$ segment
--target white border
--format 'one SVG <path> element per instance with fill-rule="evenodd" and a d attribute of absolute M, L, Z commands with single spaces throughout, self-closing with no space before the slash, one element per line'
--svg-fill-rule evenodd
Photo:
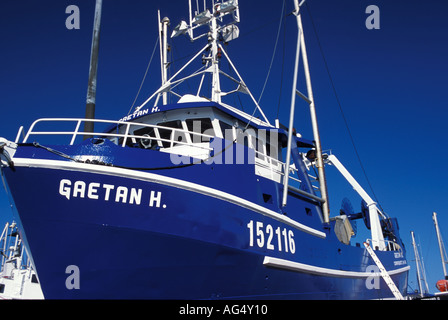
<path fill-rule="evenodd" d="M 288 217 L 237 196 L 215 189 L 187 181 L 152 173 L 114 167 L 63 161 L 38 159 L 20 158 L 14 158 L 14 163 L 16 167 L 23 167 L 44 168 L 57 170 L 78 171 L 135 179 L 143 181 L 152 182 L 194 192 L 212 197 L 235 204 L 269 217 L 286 224 L 308 234 L 321 238 L 326 238 L 326 233 L 312 228 L 293 220 Z"/>
<path fill-rule="evenodd" d="M 305 273 L 322 276 L 338 277 L 355 278 L 364 278 L 376 276 L 382 276 L 378 271 L 378 273 L 366 272 L 348 271 L 319 267 L 310 265 L 277 258 L 266 256 L 262 264 L 268 267 L 273 267 L 283 269 L 292 270 L 290 271 Z M 397 274 L 408 271 L 410 269 L 410 265 L 402 268 L 388 271 L 389 275 Z"/>

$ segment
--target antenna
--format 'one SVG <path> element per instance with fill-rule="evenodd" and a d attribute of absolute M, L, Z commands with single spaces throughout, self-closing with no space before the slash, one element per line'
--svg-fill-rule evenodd
<path fill-rule="evenodd" d="M 197 76 L 202 76 L 196 96 L 200 94 L 204 78 L 206 74 L 210 74 L 212 78 L 210 100 L 214 102 L 221 103 L 221 97 L 238 92 L 248 94 L 266 123 L 270 126 L 270 123 L 250 91 L 222 46 L 221 42 L 229 42 L 239 37 L 239 30 L 236 25 L 240 20 L 238 0 L 219 1 L 212 1 L 212 7 L 207 9 L 205 0 L 203 10 L 199 13 L 199 0 L 196 1 L 196 10 L 193 10 L 192 1 L 189 0 L 189 23 L 182 21 L 174 28 L 171 34 L 171 38 L 177 37 L 183 35 L 187 35 L 192 42 L 206 37 L 208 43 L 168 80 L 165 76 L 164 68 L 167 64 L 163 58 L 164 46 L 165 40 L 160 40 L 161 51 L 162 77 L 162 86 L 138 107 L 137 106 L 135 111 L 139 110 L 156 96 L 154 106 L 157 106 L 160 97 L 164 98 L 167 93 L 183 98 L 181 95 L 174 91 L 175 87 L 184 81 Z M 202 60 L 203 67 L 189 75 L 182 78 L 179 75 L 195 60 L 200 57 Z M 236 89 L 225 92 L 221 92 L 221 76 L 227 77 L 230 81 L 236 83 Z M 221 58 L 226 58 L 237 78 L 232 77 L 219 68 Z M 159 31 L 164 28 L 163 24 L 164 18 L 160 23 L 160 14 L 159 17 Z M 197 35 L 193 31 L 197 29 L 203 29 L 204 32 Z M 163 37 L 167 35 L 163 30 Z"/>

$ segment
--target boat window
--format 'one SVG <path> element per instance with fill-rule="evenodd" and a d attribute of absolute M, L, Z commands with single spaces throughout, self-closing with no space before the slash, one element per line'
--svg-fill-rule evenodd
<path fill-rule="evenodd" d="M 184 132 L 176 131 L 170 130 L 172 129 L 162 129 L 160 128 L 158 129 L 160 136 L 161 139 L 169 140 L 173 140 L 174 141 L 173 146 L 178 145 L 174 142 L 178 141 L 181 142 L 186 142 L 187 140 Z M 180 120 L 173 120 L 175 121 L 170 121 L 156 124 L 159 126 L 167 127 L 175 129 L 179 129 L 183 130 L 182 123 Z M 171 145 L 170 141 L 161 141 L 164 148 L 167 148 L 171 146 Z M 174 134 L 173 139 L 172 136 L 172 135 L 174 131 Z"/>
<path fill-rule="evenodd" d="M 197 118 L 195 119 L 186 119 L 186 123 L 188 128 L 188 131 L 203 134 L 215 136 L 215 132 L 214 131 L 212 122 L 210 118 Z M 192 139 L 193 143 L 198 142 L 209 142 L 211 138 L 200 136 L 199 136 L 192 134 Z"/>
<path fill-rule="evenodd" d="M 245 147 L 249 147 L 249 139 L 247 135 L 246 135 L 244 136 L 243 137 L 243 144 Z"/>
<path fill-rule="evenodd" d="M 271 157 L 272 164 L 277 165 L 277 160 L 279 159 L 279 155 L 277 147 L 268 143 L 267 142 L 266 148 L 267 152 L 267 156 Z"/>
<path fill-rule="evenodd" d="M 262 160 L 265 160 L 264 153 L 264 144 L 263 140 L 259 139 L 254 136 L 250 136 L 251 138 L 251 147 L 256 150 L 256 157 Z"/>
<path fill-rule="evenodd" d="M 223 139 L 230 140 L 230 141 L 234 140 L 233 133 L 233 126 L 219 120 L 219 124 L 221 129 Z"/>
<path fill-rule="evenodd" d="M 246 130 L 242 131 L 239 129 L 237 130 L 238 134 L 242 134 L 244 138 L 244 145 L 253 149 L 256 151 L 255 156 L 261 160 L 265 160 L 265 147 L 264 145 L 265 133 L 261 139 L 258 137 L 258 133 L 256 129 L 251 126 L 249 126 Z"/>
<path fill-rule="evenodd" d="M 155 128 L 147 127 L 145 127 L 134 131 L 134 135 L 140 136 L 144 136 L 145 138 L 138 139 L 139 145 L 143 148 L 153 148 L 157 147 L 157 138 L 155 130 Z"/>

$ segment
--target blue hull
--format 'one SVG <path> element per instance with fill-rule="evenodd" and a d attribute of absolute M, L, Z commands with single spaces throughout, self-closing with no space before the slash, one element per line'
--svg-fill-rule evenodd
<path fill-rule="evenodd" d="M 16 157 L 29 154 L 44 160 L 35 165 L 17 165 L 14 171 L 8 168 L 4 170 L 25 234 L 45 297 L 51 299 L 367 299 L 392 298 L 393 294 L 381 278 L 378 288 L 368 289 L 366 272 L 374 263 L 363 247 L 345 245 L 338 241 L 332 230 L 324 229 L 319 220 L 317 203 L 290 195 L 289 211 L 283 214 L 276 204 L 281 192 L 280 186 L 255 175 L 250 165 L 233 165 L 231 170 L 239 172 L 237 184 L 234 175 L 228 175 L 229 165 L 213 166 L 203 164 L 181 169 L 152 173 L 88 164 L 74 164 L 25 145 L 17 151 Z M 399 289 L 404 295 L 407 287 L 407 267 L 405 259 L 389 251 L 376 252 Z M 71 288 L 66 284 L 74 275 L 79 281 L 79 288 Z M 76 275 L 70 273 L 69 266 L 76 266 L 80 272 Z M 291 217 L 303 224 L 292 223 Z M 121 158 L 116 153 L 114 161 Z M 268 193 L 272 198 L 262 197 Z"/>

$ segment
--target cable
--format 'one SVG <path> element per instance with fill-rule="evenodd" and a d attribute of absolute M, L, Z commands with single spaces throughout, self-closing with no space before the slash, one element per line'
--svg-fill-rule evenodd
<path fill-rule="evenodd" d="M 266 78 L 262 89 L 261 93 L 257 102 L 259 104 L 263 95 L 264 91 L 268 81 L 272 67 L 274 60 L 278 42 L 280 35 L 281 28 L 283 20 L 284 14 L 285 0 L 283 0 L 281 15 L 278 28 L 276 39 L 272 56 L 270 64 Z"/>
<path fill-rule="evenodd" d="M 286 25 L 283 21 L 284 26 L 283 29 L 283 44 L 282 57 L 281 74 L 280 81 L 279 96 L 277 110 L 277 114 L 276 118 L 279 119 L 279 114 L 281 102 L 282 90 L 283 86 L 284 70 L 285 55 L 286 41 Z"/>
<path fill-rule="evenodd" d="M 368 177 L 365 169 L 363 165 L 359 154 L 353 137 L 349 127 L 348 122 L 343 111 L 342 106 L 337 93 L 332 76 L 331 75 L 326 58 L 325 57 L 321 43 L 317 33 L 317 29 L 316 28 L 307 1 L 305 4 L 315 34 L 319 49 L 323 59 L 326 71 L 329 77 L 330 83 L 338 105 L 348 133 L 353 147 L 358 160 L 366 180 L 377 203 L 383 213 L 384 211 L 379 202 Z"/>
<path fill-rule="evenodd" d="M 156 38 L 156 40 L 152 54 L 147 66 L 144 76 L 142 80 L 139 88 L 135 98 L 128 112 L 128 116 L 133 108 L 138 97 L 142 88 L 143 84 L 144 83 L 150 66 L 154 55 L 156 50 L 158 41 L 160 36 Z"/>

